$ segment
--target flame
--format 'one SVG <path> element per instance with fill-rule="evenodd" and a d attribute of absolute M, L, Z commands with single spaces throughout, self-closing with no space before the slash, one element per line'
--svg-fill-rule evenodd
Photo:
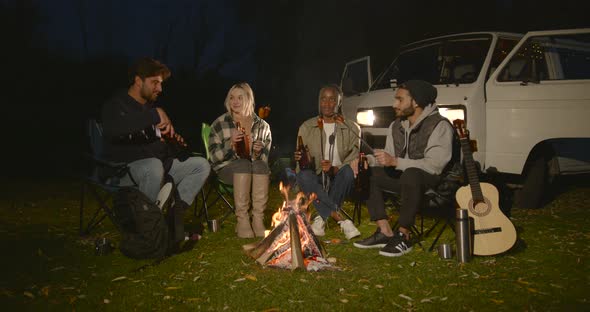
<path fill-rule="evenodd" d="M 259 107 L 258 112 L 258 116 L 263 119 L 265 119 L 270 115 L 271 107 L 269 106 L 261 106 L 263 107 Z"/>
<path fill-rule="evenodd" d="M 279 189 L 285 200 L 272 217 L 271 231 L 254 247 L 249 249 L 250 256 L 256 259 L 259 264 L 282 268 L 289 268 L 294 269 L 303 267 L 308 270 L 316 270 L 329 267 L 331 266 L 324 257 L 325 252 L 318 239 L 314 235 L 310 226 L 310 217 L 311 215 L 308 206 L 318 198 L 314 192 L 307 196 L 302 192 L 297 193 L 294 200 L 288 200 L 289 194 L 289 184 L 279 183 Z M 298 256 L 300 251 L 302 258 Z M 295 256 L 298 259 L 291 259 Z"/>

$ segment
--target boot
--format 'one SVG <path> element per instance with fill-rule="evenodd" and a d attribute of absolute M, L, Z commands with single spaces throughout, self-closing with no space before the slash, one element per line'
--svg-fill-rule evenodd
<path fill-rule="evenodd" d="M 266 208 L 268 199 L 269 183 L 269 175 L 265 174 L 254 174 L 252 184 L 252 207 L 253 205 L 252 214 L 252 227 L 256 236 L 259 237 L 264 237 L 266 229 L 263 222 L 264 216 L 264 212 Z"/>
<path fill-rule="evenodd" d="M 235 212 L 237 219 L 236 231 L 239 238 L 250 238 L 255 237 L 251 227 L 249 215 L 250 197 L 251 189 L 252 175 L 250 174 L 235 173 L 233 176 L 233 189 L 235 208 Z"/>

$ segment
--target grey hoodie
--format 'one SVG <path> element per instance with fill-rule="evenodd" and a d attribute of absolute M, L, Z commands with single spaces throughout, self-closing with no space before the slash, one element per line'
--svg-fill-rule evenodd
<path fill-rule="evenodd" d="M 443 170 L 452 157 L 452 151 L 453 129 L 449 123 L 444 122 L 440 122 L 434 129 L 428 140 L 423 159 L 410 159 L 407 154 L 402 158 L 397 159 L 398 164 L 396 169 L 403 171 L 409 168 L 419 168 L 431 174 L 441 174 Z M 407 145 L 410 132 L 425 119 L 428 115 L 438 114 L 438 108 L 436 104 L 432 104 L 425 107 L 422 113 L 411 128 L 407 119 L 400 122 L 405 131 L 405 141 L 404 146 Z M 390 124 L 388 129 L 384 151 L 391 155 L 395 155 L 395 151 L 393 141 L 392 130 L 395 123 L 400 121 L 396 120 Z M 373 155 L 369 155 L 369 162 L 371 166 L 378 166 Z"/>

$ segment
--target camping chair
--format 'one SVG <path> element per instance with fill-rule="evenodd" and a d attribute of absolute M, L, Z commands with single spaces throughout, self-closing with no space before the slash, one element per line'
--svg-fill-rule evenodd
<path fill-rule="evenodd" d="M 454 194 L 452 194 L 452 198 L 446 197 L 438 193 L 433 189 L 428 189 L 424 194 L 424 205 L 419 211 L 417 216 L 419 219 L 419 227 L 415 225 L 410 229 L 414 235 L 417 242 L 421 247 L 420 242 L 431 234 L 438 225 L 442 223 L 442 227 L 439 229 L 435 238 L 428 250 L 429 252 L 433 250 L 439 239 L 447 227 L 451 228 L 454 231 L 456 203 L 455 204 Z M 399 201 L 400 197 L 396 192 L 384 191 L 384 195 L 388 195 L 392 197 L 393 206 L 400 207 Z M 435 223 L 426 230 L 424 226 L 424 218 L 434 218 Z M 398 223 L 397 220 L 392 228 L 397 228 Z"/>
<path fill-rule="evenodd" d="M 117 185 L 120 178 L 126 175 L 130 175 L 129 168 L 126 163 L 118 163 L 107 161 L 102 157 L 103 151 L 103 134 L 101 125 L 95 119 L 91 119 L 87 121 L 86 133 L 90 146 L 90 153 L 86 155 L 89 166 L 88 170 L 82 181 L 81 195 L 79 211 L 79 236 L 86 236 L 108 216 L 116 227 L 119 225 L 115 221 L 112 208 L 109 205 L 108 197 L 120 189 Z M 90 220 L 84 225 L 84 207 L 87 191 L 89 191 L 98 202 L 99 206 L 94 211 Z M 132 181 L 134 178 L 130 176 Z"/>
<path fill-rule="evenodd" d="M 211 170 L 210 174 L 207 180 L 208 189 L 205 195 L 204 187 L 200 192 L 202 200 L 202 204 L 199 210 L 195 204 L 195 216 L 203 218 L 204 217 L 206 221 L 209 221 L 209 207 L 214 206 L 220 199 L 227 209 L 227 210 L 223 216 L 218 222 L 221 223 L 231 214 L 235 212 L 235 208 L 228 200 L 226 196 L 233 198 L 233 185 L 226 183 L 220 179 L 214 170 Z M 202 123 L 201 137 L 205 147 L 206 156 L 207 160 L 210 160 L 209 142 L 209 137 L 211 130 L 210 124 Z M 215 196 L 211 203 L 208 203 L 210 196 Z M 197 214 L 197 209 L 200 212 Z"/>

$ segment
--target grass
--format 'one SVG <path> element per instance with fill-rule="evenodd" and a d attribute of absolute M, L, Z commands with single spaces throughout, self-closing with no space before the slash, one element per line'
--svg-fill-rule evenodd
<path fill-rule="evenodd" d="M 106 256 L 95 256 L 93 248 L 93 238 L 106 235 L 116 242 L 119 237 L 108 220 L 102 223 L 91 239 L 80 239 L 77 235 L 79 184 L 72 180 L 21 180 L 1 184 L 4 194 L 0 200 L 0 240 L 4 249 L 0 258 L 1 277 L 0 304 L 4 311 L 28 310 L 32 311 L 93 310 L 133 311 L 137 310 L 280 311 L 314 310 L 319 311 L 366 311 L 393 310 L 424 311 L 456 310 L 475 311 L 590 311 L 589 248 L 590 187 L 586 184 L 568 187 L 549 205 L 539 210 L 512 209 L 512 220 L 518 231 L 519 241 L 513 249 L 501 255 L 486 257 L 474 257 L 469 263 L 460 264 L 455 260 L 441 260 L 435 253 L 416 248 L 410 254 L 394 259 L 379 256 L 376 250 L 359 250 L 346 240 L 336 244 L 325 244 L 329 255 L 335 258 L 339 270 L 314 272 L 289 271 L 261 267 L 242 252 L 241 245 L 257 240 L 244 240 L 236 238 L 233 231 L 236 217 L 229 217 L 218 233 L 207 233 L 192 251 L 178 255 L 152 266 L 152 261 L 137 261 L 126 258 L 118 250 Z M 373 232 L 374 225 L 370 225 L 365 208 L 360 229 L 364 236 Z M 342 237 L 335 223 L 331 222 L 323 241 Z M 271 193 L 270 209 L 274 210 L 282 202 L 275 188 Z M 453 242 L 454 234 L 449 229 L 443 234 L 442 241 Z M 433 238 L 429 237 L 423 245 L 428 247 Z"/>

